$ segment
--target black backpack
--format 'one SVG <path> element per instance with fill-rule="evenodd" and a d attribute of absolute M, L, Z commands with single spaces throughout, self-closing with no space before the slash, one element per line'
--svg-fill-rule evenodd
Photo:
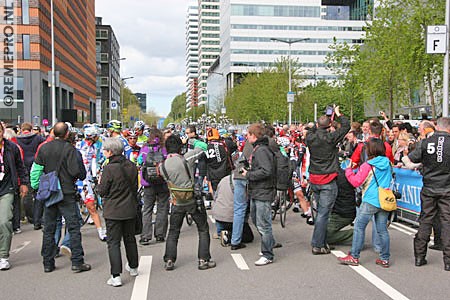
<path fill-rule="evenodd" d="M 284 191 L 288 189 L 291 183 L 293 172 L 294 170 L 290 161 L 290 159 L 288 156 L 284 156 L 279 150 L 274 152 L 274 162 L 276 170 L 275 179 L 276 177 L 276 189 Z"/>
<path fill-rule="evenodd" d="M 152 184 L 162 184 L 166 182 L 164 180 L 160 173 L 159 167 L 163 163 L 165 159 L 163 154 L 160 150 L 156 151 L 150 150 L 150 151 L 147 155 L 146 160 L 144 164 L 143 176 L 145 181 Z"/>

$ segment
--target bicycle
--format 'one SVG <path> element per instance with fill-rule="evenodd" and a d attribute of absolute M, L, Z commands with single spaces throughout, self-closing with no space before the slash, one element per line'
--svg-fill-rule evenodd
<path fill-rule="evenodd" d="M 318 205 L 317 201 L 314 196 L 311 186 L 309 182 L 308 181 L 306 185 L 304 188 L 304 194 L 305 198 L 310 204 L 312 221 L 315 222 L 316 218 L 317 220 L 318 209 Z"/>
<path fill-rule="evenodd" d="M 292 206 L 294 202 L 294 194 L 292 190 L 292 188 L 288 188 L 288 189 L 283 191 L 279 190 L 277 190 L 276 196 L 274 201 L 271 206 L 272 209 L 271 212 L 272 219 L 273 221 L 278 213 L 280 216 L 280 225 L 284 228 L 285 228 L 286 222 L 286 216 L 287 212 Z"/>
<path fill-rule="evenodd" d="M 81 193 L 85 193 L 87 190 L 87 186 L 83 186 L 82 190 L 81 192 L 76 194 L 76 195 L 78 199 L 81 218 L 81 226 L 83 226 L 87 223 L 90 218 L 90 214 L 88 209 L 86 207 L 84 201 L 82 196 L 81 198 Z M 97 194 L 96 190 L 96 186 L 98 183 L 97 178 L 93 178 L 93 179 L 89 181 L 94 195 L 95 205 L 97 211 L 102 210 L 103 208 L 103 204 L 101 199 Z"/>

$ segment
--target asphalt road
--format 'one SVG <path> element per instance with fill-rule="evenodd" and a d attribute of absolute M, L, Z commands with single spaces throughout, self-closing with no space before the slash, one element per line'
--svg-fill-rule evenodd
<path fill-rule="evenodd" d="M 122 275 L 123 286 L 115 288 L 105 285 L 109 275 L 109 264 L 106 244 L 98 240 L 95 228 L 89 225 L 82 227 L 85 259 L 94 268 L 89 272 L 73 274 L 70 269 L 71 263 L 67 257 L 57 257 L 55 272 L 44 274 L 40 252 L 42 232 L 33 230 L 31 224 L 22 225 L 22 233 L 14 236 L 10 261 L 13 267 L 8 271 L 0 272 L 0 299 L 28 300 L 51 299 L 69 300 L 74 299 L 229 299 L 419 299 L 450 299 L 450 273 L 443 270 L 442 252 L 429 250 L 428 265 L 419 268 L 414 266 L 412 242 L 413 230 L 398 223 L 390 227 L 391 245 L 391 267 L 387 269 L 375 265 L 376 254 L 370 247 L 370 228 L 367 229 L 366 248 L 362 253 L 359 267 L 339 266 L 336 257 L 349 251 L 350 246 L 339 246 L 329 255 L 315 256 L 311 254 L 310 241 L 312 230 L 299 215 L 289 211 L 286 228 L 282 229 L 277 218 L 273 225 L 276 240 L 284 245 L 275 251 L 274 264 L 258 267 L 253 264 L 259 258 L 260 244 L 259 236 L 254 229 L 255 241 L 237 252 L 221 246 L 219 240 L 211 240 L 211 253 L 217 264 L 217 268 L 204 271 L 197 270 L 197 248 L 198 240 L 195 224 L 191 227 L 183 225 L 178 247 L 178 258 L 173 272 L 164 271 L 163 264 L 164 243 L 139 246 L 139 254 L 141 258 L 140 275 L 134 279 L 126 271 Z M 214 225 L 210 219 L 210 233 L 214 232 Z"/>

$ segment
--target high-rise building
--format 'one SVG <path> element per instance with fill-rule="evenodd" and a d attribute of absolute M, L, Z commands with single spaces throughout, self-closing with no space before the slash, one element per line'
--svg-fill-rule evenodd
<path fill-rule="evenodd" d="M 199 37 L 199 61 L 198 84 L 198 105 L 208 105 L 208 94 L 207 87 L 208 71 L 210 67 L 217 59 L 220 53 L 220 42 L 221 38 L 220 33 L 220 0 L 199 0 L 198 5 L 199 23 L 198 25 L 199 29 L 198 33 Z"/>
<path fill-rule="evenodd" d="M 121 89 L 120 66 L 120 46 L 112 28 L 110 25 L 102 24 L 102 17 L 96 17 L 96 58 L 98 70 L 97 71 L 97 88 L 96 92 L 97 100 L 97 118 L 96 122 L 101 123 L 106 123 L 112 119 L 120 119 L 120 95 Z"/>
<path fill-rule="evenodd" d="M 352 1 L 335 1 L 339 5 L 331 5 L 333 1 L 327 1 L 329 5 L 322 5 L 322 0 L 304 0 L 300 1 L 284 0 L 222 0 L 221 5 L 221 44 L 220 69 L 216 71 L 226 76 L 226 88 L 230 89 L 245 74 L 251 72 L 261 72 L 266 68 L 273 66 L 276 61 L 289 56 L 294 60 L 298 59 L 305 78 L 304 84 L 312 83 L 316 80 L 331 80 L 336 78 L 335 74 L 326 68 L 325 61 L 326 55 L 331 51 L 329 47 L 335 38 L 337 42 L 345 42 L 349 44 L 362 43 L 364 21 L 351 19 L 352 8 L 346 2 Z"/>
<path fill-rule="evenodd" d="M 198 24 L 199 20 L 197 3 L 190 3 L 188 8 L 186 20 L 186 90 L 186 107 L 189 111 L 190 108 L 198 106 L 198 74 L 199 68 L 198 45 L 199 41 L 198 36 Z"/>
<path fill-rule="evenodd" d="M 13 123 L 26 121 L 41 124 L 43 119 L 52 120 L 51 68 L 52 67 L 51 10 L 50 0 L 22 0 L 18 1 L 4 1 L 0 4 L 1 18 L 1 40 L 9 39 L 10 43 L 8 47 L 13 53 L 7 58 L 2 54 L 0 61 L 2 69 L 0 82 L 4 83 L 10 79 L 14 86 L 15 100 L 11 105 L 0 106 L 0 119 L 9 123 Z M 56 119 L 80 123 L 92 121 L 95 110 L 96 63 L 95 52 L 95 1 L 73 0 L 54 1 L 54 38 L 56 85 Z"/>
<path fill-rule="evenodd" d="M 145 113 L 147 112 L 147 102 L 146 104 L 147 98 L 147 94 L 145 93 L 136 93 L 133 95 L 135 95 L 139 104 L 141 111 Z"/>

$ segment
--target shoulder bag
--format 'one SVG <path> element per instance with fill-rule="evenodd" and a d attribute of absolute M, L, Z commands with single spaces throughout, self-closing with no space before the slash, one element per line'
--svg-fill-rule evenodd
<path fill-rule="evenodd" d="M 381 209 L 382 209 L 389 212 L 391 211 L 395 211 L 397 208 L 396 198 L 392 190 L 386 188 L 380 187 L 377 179 L 375 173 L 375 171 L 372 165 L 371 166 L 372 170 L 376 183 L 378 187 L 379 200 Z"/>

